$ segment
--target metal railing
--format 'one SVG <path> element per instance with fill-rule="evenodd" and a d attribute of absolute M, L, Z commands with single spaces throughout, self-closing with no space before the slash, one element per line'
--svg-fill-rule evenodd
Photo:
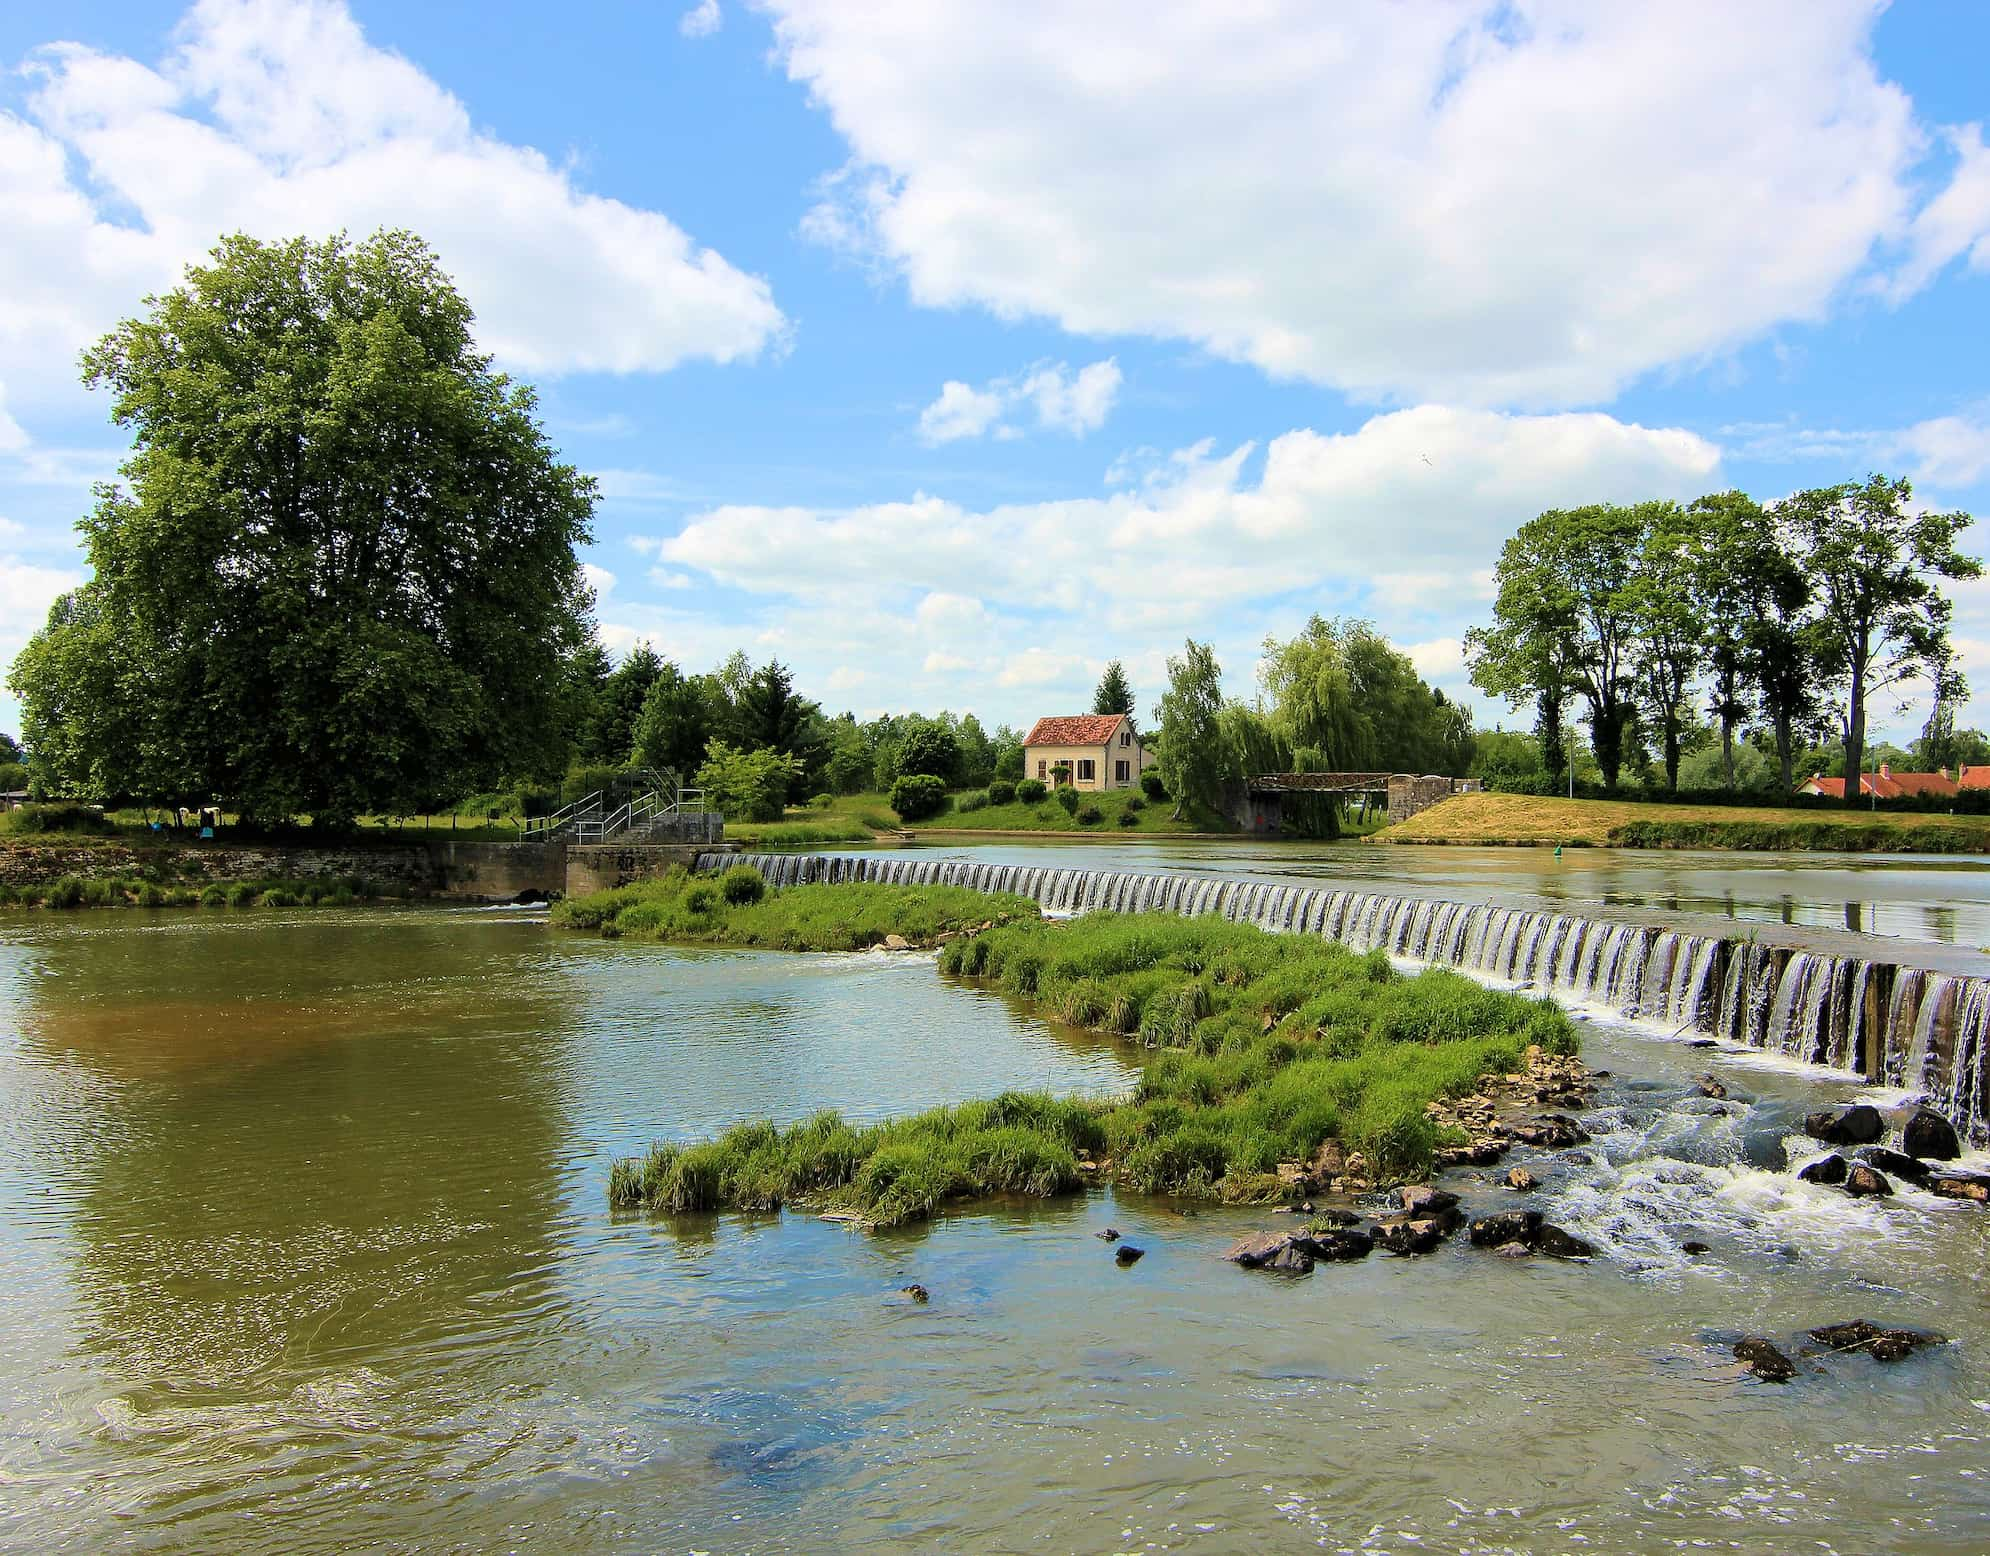
<path fill-rule="evenodd" d="M 597 790 L 545 817 L 527 819 L 520 824 L 520 841 L 546 841 L 569 833 L 577 843 L 600 843 L 638 830 L 646 834 L 676 817 L 707 812 L 702 790 L 683 788 L 675 773 L 646 771 L 633 776 L 647 782 L 650 787 L 617 804 L 610 804 L 617 796 L 609 790 Z"/>

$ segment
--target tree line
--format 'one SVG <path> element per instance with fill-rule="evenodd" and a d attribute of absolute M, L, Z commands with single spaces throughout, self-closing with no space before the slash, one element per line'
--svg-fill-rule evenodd
<path fill-rule="evenodd" d="M 1584 722 L 1604 789 L 1616 789 L 1630 758 L 1648 741 L 1658 749 L 1666 789 L 1677 791 L 1682 757 L 1704 713 L 1718 743 L 1720 786 L 1737 788 L 1737 736 L 1752 730 L 1772 750 L 1783 793 L 1795 788 L 1797 758 L 1823 737 L 1840 745 L 1848 804 L 1857 802 L 1873 700 L 1925 686 L 1934 708 L 1922 745 L 1933 766 L 1947 766 L 1964 741 L 1953 729 L 1953 710 L 1968 693 L 1950 644 L 1951 602 L 1940 583 L 1979 576 L 1981 563 L 1956 548 L 1972 516 L 1918 509 L 1908 481 L 1876 474 L 1863 481 L 1806 490 L 1764 505 L 1738 490 L 1709 495 L 1683 505 L 1668 500 L 1550 510 L 1525 523 L 1505 544 L 1496 570 L 1493 620 L 1466 634 L 1466 657 L 1474 685 L 1516 707 L 1531 707 L 1542 764 L 1555 786 L 1570 773 L 1570 723 Z"/>

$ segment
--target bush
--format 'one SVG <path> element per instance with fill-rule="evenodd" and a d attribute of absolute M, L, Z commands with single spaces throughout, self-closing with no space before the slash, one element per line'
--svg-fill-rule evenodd
<path fill-rule="evenodd" d="M 1055 792 L 1056 803 L 1062 807 L 1067 815 L 1075 815 L 1080 802 L 1078 791 L 1074 788 L 1067 785 L 1060 785 Z"/>
<path fill-rule="evenodd" d="M 959 812 L 973 812 L 987 807 L 990 802 L 990 796 L 987 790 L 967 790 L 956 796 L 954 800 L 954 809 Z"/>
<path fill-rule="evenodd" d="M 1138 794 L 1127 796 L 1124 805 L 1124 810 L 1128 812 L 1137 813 L 1147 808 L 1147 801 Z"/>
<path fill-rule="evenodd" d="M 49 887 L 43 897 L 44 904 L 50 908 L 67 909 L 81 906 L 84 900 L 84 882 L 76 876 L 68 875 L 60 878 Z"/>
<path fill-rule="evenodd" d="M 167 893 L 158 886 L 150 882 L 141 882 L 137 890 L 135 903 L 142 908 L 156 908 L 166 905 L 168 898 Z"/>
<path fill-rule="evenodd" d="M 683 907 L 689 913 L 695 915 L 709 914 L 716 908 L 720 900 L 720 894 L 710 883 L 699 882 L 687 887 L 682 898 Z"/>
<path fill-rule="evenodd" d="M 1139 817 L 1129 808 L 1121 811 L 1117 819 L 1117 824 L 1124 828 L 1131 828 L 1139 825 Z"/>
<path fill-rule="evenodd" d="M 1075 818 L 1082 825 L 1098 825 L 1103 819 L 1103 813 L 1100 807 L 1095 803 L 1087 803 L 1081 808 L 1075 810 Z"/>
<path fill-rule="evenodd" d="M 810 803 L 811 807 L 818 810 L 827 810 L 833 807 L 834 795 L 827 793 L 818 793 L 811 798 Z"/>
<path fill-rule="evenodd" d="M 1166 788 L 1157 770 L 1149 769 L 1140 774 L 1139 781 L 1142 792 L 1148 800 L 1157 803 L 1168 798 Z"/>
<path fill-rule="evenodd" d="M 226 888 L 217 883 L 210 883 L 200 889 L 197 900 L 201 907 L 220 907 L 228 904 L 228 893 Z"/>
<path fill-rule="evenodd" d="M 890 792 L 889 803 L 900 818 L 906 821 L 917 821 L 937 816 L 945 808 L 946 796 L 944 780 L 930 775 L 905 775 L 895 781 Z"/>
<path fill-rule="evenodd" d="M 242 908 L 254 905 L 259 895 L 257 887 L 250 882 L 237 882 L 226 889 L 226 905 L 232 908 Z"/>
<path fill-rule="evenodd" d="M 299 898 L 284 887 L 273 887 L 262 892 L 257 900 L 260 906 L 268 908 L 279 908 L 299 906 Z"/>
<path fill-rule="evenodd" d="M 121 890 L 114 891 L 112 883 L 101 879 L 94 879 L 84 882 L 82 902 L 83 906 L 110 906 L 114 899 L 121 902 L 123 895 Z"/>
<path fill-rule="evenodd" d="M 1018 788 L 1016 783 L 1007 780 L 997 779 L 989 784 L 987 791 L 988 800 L 991 805 L 1008 805 L 1017 799 Z"/>
<path fill-rule="evenodd" d="M 1031 778 L 1019 781 L 1015 787 L 1015 798 L 1023 804 L 1034 805 L 1044 800 L 1048 791 L 1045 784 L 1040 780 Z"/>
<path fill-rule="evenodd" d="M 0 830 L 12 833 L 86 833 L 107 834 L 116 832 L 117 828 L 98 808 L 81 804 L 63 803 L 29 803 L 21 806 L 0 818 Z"/>
<path fill-rule="evenodd" d="M 764 895 L 766 888 L 764 878 L 754 866 L 741 864 L 727 869 L 719 879 L 720 890 L 727 903 L 736 906 L 759 902 Z"/>

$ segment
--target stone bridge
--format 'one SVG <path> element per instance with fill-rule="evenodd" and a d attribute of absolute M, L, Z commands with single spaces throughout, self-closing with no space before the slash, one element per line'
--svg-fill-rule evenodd
<path fill-rule="evenodd" d="M 1381 772 L 1294 772 L 1257 775 L 1226 786 L 1224 805 L 1226 813 L 1246 832 L 1275 835 L 1282 827 L 1282 797 L 1291 794 L 1382 797 L 1390 823 L 1400 822 L 1454 793 L 1475 792 L 1481 787 L 1480 780 L 1430 775 Z"/>

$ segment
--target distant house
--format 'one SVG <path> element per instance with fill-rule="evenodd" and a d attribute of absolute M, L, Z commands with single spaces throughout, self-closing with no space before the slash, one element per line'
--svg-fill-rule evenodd
<path fill-rule="evenodd" d="M 1878 772 L 1861 774 L 1859 793 L 1863 796 L 1885 799 L 1924 795 L 1952 796 L 1958 792 L 1958 784 L 1943 771 L 1928 773 L 1894 773 L 1887 762 L 1881 762 Z M 1845 797 L 1845 779 L 1814 775 L 1799 786 L 1798 792 L 1841 799 Z M 1990 770 L 1977 768 L 1974 782 L 1965 781 L 1963 787 L 1990 787 Z M 1964 767 L 1963 772 L 1967 776 L 1972 771 Z"/>
<path fill-rule="evenodd" d="M 1956 783 L 1959 790 L 1990 789 L 1990 765 L 1979 764 L 1974 766 L 1965 764 L 1959 767 Z"/>
<path fill-rule="evenodd" d="M 1062 781 L 1080 790 L 1122 789 L 1137 786 L 1141 772 L 1155 762 L 1127 714 L 1040 717 L 1031 728 L 1024 742 L 1024 775 L 1052 784 Z"/>

